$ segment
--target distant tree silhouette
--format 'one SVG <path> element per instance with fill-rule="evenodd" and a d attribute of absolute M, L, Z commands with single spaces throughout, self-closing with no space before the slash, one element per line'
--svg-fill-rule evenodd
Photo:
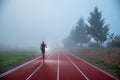
<path fill-rule="evenodd" d="M 76 44 L 76 42 L 71 38 L 73 37 L 69 35 L 66 39 L 63 40 L 63 44 L 65 48 L 71 48 L 75 46 Z"/>
<path fill-rule="evenodd" d="M 82 45 L 86 43 L 90 40 L 90 36 L 89 38 L 86 30 L 86 25 L 83 19 L 84 18 L 80 18 L 80 19 L 74 29 L 72 29 L 69 35 L 63 42 L 64 46 L 66 46 L 71 47 L 69 46 L 73 47 L 79 45 L 82 47 L 84 46 Z"/>
<path fill-rule="evenodd" d="M 86 27 L 88 33 L 97 43 L 97 47 L 107 40 L 107 37 L 109 33 L 108 30 L 109 32 L 109 24 L 105 24 L 105 20 L 106 19 L 102 18 L 102 12 L 99 12 L 97 7 L 95 7 L 93 12 L 90 13 L 90 17 L 88 17 L 88 19 L 89 25 L 87 25 L 87 29 Z"/>
<path fill-rule="evenodd" d="M 63 44 L 65 48 L 71 48 L 75 46 L 76 46 L 77 42 L 73 40 L 73 31 L 72 29 L 69 35 L 66 39 L 63 40 Z"/>
<path fill-rule="evenodd" d="M 116 35 L 116 37 L 114 34 L 110 34 L 109 37 L 109 41 L 107 43 L 108 47 L 120 47 L 120 35 Z"/>
<path fill-rule="evenodd" d="M 80 18 L 73 32 L 72 31 L 73 39 L 73 40 L 77 42 L 77 43 L 81 45 L 81 48 L 85 42 L 86 43 L 90 40 L 90 36 L 89 38 L 86 30 L 86 25 L 83 18 Z"/>

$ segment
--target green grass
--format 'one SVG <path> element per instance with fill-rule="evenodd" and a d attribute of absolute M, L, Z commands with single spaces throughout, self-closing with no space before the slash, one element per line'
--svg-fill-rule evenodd
<path fill-rule="evenodd" d="M 19 62 L 23 59 L 28 58 L 32 56 L 32 53 L 28 52 L 20 51 L 0 51 L 0 66 L 4 67 L 9 66 L 11 66 Z"/>
<path fill-rule="evenodd" d="M 120 67 L 110 64 L 108 64 L 104 63 L 105 69 L 106 71 L 114 75 L 120 79 Z"/>

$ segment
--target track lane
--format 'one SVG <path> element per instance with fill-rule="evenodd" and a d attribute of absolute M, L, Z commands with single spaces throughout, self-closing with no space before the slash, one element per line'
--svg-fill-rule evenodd
<path fill-rule="evenodd" d="M 57 80 L 57 71 L 58 57 L 58 52 L 54 52 L 51 57 L 47 60 L 45 60 L 45 62 L 42 67 L 37 70 L 34 75 L 33 75 L 27 80 Z"/>
<path fill-rule="evenodd" d="M 78 68 L 82 70 L 82 72 L 84 72 L 89 79 L 92 80 L 117 80 L 117 79 L 99 70 L 85 62 L 79 58 L 77 58 L 70 53 L 68 52 L 63 52 L 65 53 L 69 56 L 74 63 L 78 66 Z"/>
<path fill-rule="evenodd" d="M 59 54 L 60 56 L 59 55 L 60 59 L 60 64 L 59 62 L 60 68 L 60 72 L 59 75 L 60 73 L 59 77 L 60 75 L 60 80 L 87 80 L 76 68 L 66 56 L 63 54 L 66 54 L 62 52 Z"/>
<path fill-rule="evenodd" d="M 90 80 L 89 79 L 84 73 L 84 71 L 83 73 L 79 67 L 78 69 L 78 66 L 66 55 L 65 55 L 74 66 L 84 77 L 86 80 Z"/>

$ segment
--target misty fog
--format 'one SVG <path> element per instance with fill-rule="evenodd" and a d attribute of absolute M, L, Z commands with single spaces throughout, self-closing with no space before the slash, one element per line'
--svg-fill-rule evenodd
<path fill-rule="evenodd" d="M 80 17 L 83 17 L 86 21 L 89 15 L 89 14 L 94 8 L 96 5 L 99 9 L 99 10 L 103 12 L 103 17 L 105 17 L 107 23 L 110 23 L 110 33 L 114 33 L 119 34 L 120 26 L 120 15 L 119 17 L 120 11 L 119 9 L 120 5 L 120 1 L 118 0 L 93 0 L 0 0 L 0 48 L 6 47 L 11 48 L 15 48 L 22 49 L 26 48 L 27 49 L 39 49 L 40 44 L 43 40 L 48 46 L 48 48 L 62 47 L 62 41 L 67 37 L 70 32 L 70 31 L 76 24 Z"/>

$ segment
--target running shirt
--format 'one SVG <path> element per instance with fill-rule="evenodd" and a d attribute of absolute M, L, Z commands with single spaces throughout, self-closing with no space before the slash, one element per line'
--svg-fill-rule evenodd
<path fill-rule="evenodd" d="M 44 52 L 46 45 L 47 44 L 41 44 L 41 50 L 43 50 Z"/>

